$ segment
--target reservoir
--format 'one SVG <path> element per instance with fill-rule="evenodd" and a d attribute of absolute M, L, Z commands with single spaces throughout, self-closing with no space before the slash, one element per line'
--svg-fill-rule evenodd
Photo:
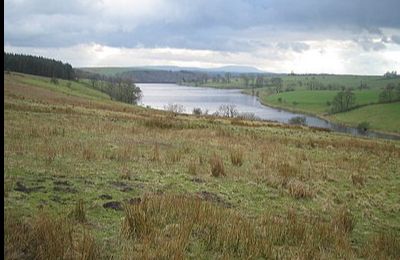
<path fill-rule="evenodd" d="M 266 106 L 261 104 L 257 97 L 244 94 L 238 89 L 219 89 L 199 87 L 183 86 L 175 84 L 153 83 L 139 83 L 135 84 L 142 90 L 142 97 L 139 103 L 142 106 L 149 106 L 156 109 L 166 109 L 166 106 L 176 104 L 180 106 L 184 109 L 183 113 L 192 114 L 193 108 L 201 108 L 202 111 L 208 111 L 208 114 L 212 114 L 218 111 L 221 105 L 234 105 L 239 113 L 252 113 L 261 119 L 283 123 L 288 123 L 291 118 L 301 116 L 306 118 L 306 125 L 309 126 L 329 129 L 336 132 L 348 133 L 354 135 L 390 139 L 400 140 L 400 136 L 380 133 L 371 131 L 361 132 L 358 129 L 337 124 L 315 117 L 298 113 L 290 112 Z"/>

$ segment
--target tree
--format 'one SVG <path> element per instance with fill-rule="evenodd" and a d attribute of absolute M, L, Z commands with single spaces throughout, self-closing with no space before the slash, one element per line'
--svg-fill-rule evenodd
<path fill-rule="evenodd" d="M 247 75 L 243 75 L 242 78 L 243 81 L 246 88 L 248 87 L 249 83 L 249 77 Z"/>
<path fill-rule="evenodd" d="M 218 114 L 221 116 L 226 117 L 230 117 L 232 118 L 237 116 L 238 114 L 238 112 L 236 108 L 236 105 L 228 104 L 224 104 L 219 107 Z"/>
<path fill-rule="evenodd" d="M 226 82 L 229 83 L 231 82 L 231 73 L 227 72 L 229 73 L 225 73 Z"/>
<path fill-rule="evenodd" d="M 51 77 L 70 80 L 75 78 L 75 74 L 74 70 L 70 64 L 55 60 L 36 56 L 20 54 L 16 54 L 8 53 L 4 52 L 4 71 L 12 71 L 48 77 Z"/>
<path fill-rule="evenodd" d="M 283 82 L 281 78 L 273 78 L 272 77 L 271 82 L 275 87 L 275 89 L 276 93 L 280 93 L 282 89 L 282 84 Z"/>
<path fill-rule="evenodd" d="M 166 106 L 164 106 L 164 109 L 171 112 L 176 113 L 174 114 L 183 113 L 185 111 L 185 107 L 184 109 L 183 105 L 179 104 L 169 104 Z"/>
<path fill-rule="evenodd" d="M 389 71 L 384 74 L 384 78 L 396 78 L 397 76 L 397 71 L 393 71 L 391 72 Z"/>
<path fill-rule="evenodd" d="M 368 88 L 366 83 L 362 81 L 361 82 L 359 88 L 360 90 L 367 89 Z"/>
<path fill-rule="evenodd" d="M 347 111 L 352 108 L 355 104 L 355 99 L 356 101 L 355 94 L 349 89 L 348 89 L 344 91 L 341 91 L 337 94 L 332 102 L 332 105 L 331 112 L 334 113 L 342 112 Z"/>
<path fill-rule="evenodd" d="M 93 89 L 94 88 L 96 87 L 96 83 L 98 80 L 98 76 L 99 75 L 95 74 L 91 76 L 90 81 Z"/>
<path fill-rule="evenodd" d="M 202 113 L 202 112 L 201 108 L 194 108 L 193 107 L 192 114 L 197 115 L 201 115 Z"/>
<path fill-rule="evenodd" d="M 396 89 L 395 88 L 395 84 L 393 83 L 389 83 L 380 94 L 379 97 L 379 102 L 390 102 L 394 101 L 399 100 L 399 97 L 397 93 L 395 93 Z"/>
<path fill-rule="evenodd" d="M 306 125 L 306 117 L 302 116 L 295 116 L 297 117 L 292 117 L 288 122 L 289 124 L 296 125 Z"/>
<path fill-rule="evenodd" d="M 262 76 L 258 76 L 257 75 L 256 80 L 255 86 L 258 88 L 262 87 L 264 83 L 264 78 Z"/>

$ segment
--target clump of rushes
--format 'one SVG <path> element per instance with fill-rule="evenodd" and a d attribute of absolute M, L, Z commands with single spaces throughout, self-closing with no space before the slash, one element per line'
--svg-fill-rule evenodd
<path fill-rule="evenodd" d="M 94 151 L 89 147 L 85 147 L 82 151 L 82 157 L 87 161 L 91 161 L 95 159 L 96 155 Z"/>
<path fill-rule="evenodd" d="M 337 211 L 332 220 L 332 224 L 336 230 L 341 231 L 347 233 L 351 232 L 353 230 L 355 223 L 354 218 L 350 211 L 347 207 L 343 206 L 337 210 Z"/>
<path fill-rule="evenodd" d="M 197 173 L 197 165 L 195 161 L 190 161 L 188 165 L 188 173 L 191 175 L 196 175 Z"/>
<path fill-rule="evenodd" d="M 354 186 L 362 186 L 360 187 L 364 186 L 365 180 L 366 179 L 362 176 L 358 174 L 352 174 L 351 176 L 352 182 Z"/>
<path fill-rule="evenodd" d="M 301 181 L 293 179 L 294 180 L 290 180 L 287 185 L 288 190 L 291 196 L 297 199 L 306 198 L 311 198 L 314 196 L 314 192 L 312 190 L 308 185 Z"/>
<path fill-rule="evenodd" d="M 124 206 L 125 216 L 123 220 L 121 233 L 127 238 L 132 239 L 139 239 L 147 235 L 151 232 L 151 228 L 152 226 L 150 216 L 143 204 L 131 205 L 127 204 Z"/>
<path fill-rule="evenodd" d="M 153 149 L 152 152 L 151 160 L 154 161 L 160 161 L 160 153 L 159 146 L 160 145 L 156 144 Z"/>
<path fill-rule="evenodd" d="M 224 164 L 222 158 L 214 153 L 212 157 L 210 159 L 210 163 L 212 176 L 217 177 L 224 176 L 226 175 L 225 172 Z"/>
<path fill-rule="evenodd" d="M 385 259 L 389 257 L 389 259 L 400 259 L 400 238 L 396 231 L 390 230 L 384 233 L 382 232 L 375 234 L 369 239 L 369 243 L 365 244 L 364 254 L 367 258 L 372 259 Z"/>
<path fill-rule="evenodd" d="M 178 150 L 174 150 L 172 151 L 168 151 L 166 155 L 167 158 L 166 159 L 167 163 L 173 164 L 179 162 L 181 159 L 181 152 Z"/>
<path fill-rule="evenodd" d="M 16 215 L 8 212 L 5 216 L 4 226 L 5 228 L 5 238 L 4 242 L 5 254 L 5 259 L 102 259 L 102 253 L 100 248 L 93 237 L 88 230 L 82 230 L 77 226 L 73 226 L 72 222 L 65 218 L 60 216 L 54 216 L 42 211 L 28 221 L 24 221 Z"/>
<path fill-rule="evenodd" d="M 75 220 L 81 223 L 87 222 L 86 221 L 86 214 L 85 210 L 84 201 L 81 199 L 77 201 L 74 207 L 69 214 L 70 217 Z"/>
<path fill-rule="evenodd" d="M 230 151 L 230 158 L 233 165 L 238 166 L 242 166 L 244 159 L 244 154 L 242 150 L 240 149 L 235 149 Z"/>

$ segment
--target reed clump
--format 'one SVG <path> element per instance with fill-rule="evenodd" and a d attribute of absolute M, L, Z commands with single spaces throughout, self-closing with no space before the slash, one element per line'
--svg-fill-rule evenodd
<path fill-rule="evenodd" d="M 230 155 L 231 163 L 236 166 L 242 166 L 244 161 L 244 154 L 243 150 L 239 149 L 234 149 L 230 151 Z"/>
<path fill-rule="evenodd" d="M 221 157 L 215 154 L 213 154 L 213 155 L 210 159 L 210 163 L 212 176 L 217 177 L 226 176 L 225 169 L 223 161 Z"/>

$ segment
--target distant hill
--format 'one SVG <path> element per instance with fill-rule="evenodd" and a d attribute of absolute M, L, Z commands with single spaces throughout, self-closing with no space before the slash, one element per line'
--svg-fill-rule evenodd
<path fill-rule="evenodd" d="M 228 73 L 226 72 L 235 73 L 264 73 L 273 74 L 268 72 L 263 71 L 251 66 L 226 66 L 214 68 L 185 67 L 173 66 L 165 66 L 162 65 L 158 66 L 147 66 L 125 67 L 90 67 L 78 68 L 82 70 L 105 75 L 113 75 L 129 71 L 139 71 L 150 70 L 155 71 L 153 70 L 164 71 L 173 71 L 171 72 L 180 71 L 204 72 L 206 73 Z"/>
<path fill-rule="evenodd" d="M 227 66 L 215 68 L 180 67 L 178 66 L 143 66 L 139 67 L 94 67 L 78 68 L 80 70 L 107 76 L 120 76 L 132 78 L 135 82 L 142 83 L 176 83 L 184 81 L 196 81 L 205 77 L 205 76 L 212 77 L 219 75 L 224 75 L 228 73 L 235 75 L 246 73 L 247 74 L 274 74 L 272 73 L 264 72 L 254 67 L 248 66 Z"/>

